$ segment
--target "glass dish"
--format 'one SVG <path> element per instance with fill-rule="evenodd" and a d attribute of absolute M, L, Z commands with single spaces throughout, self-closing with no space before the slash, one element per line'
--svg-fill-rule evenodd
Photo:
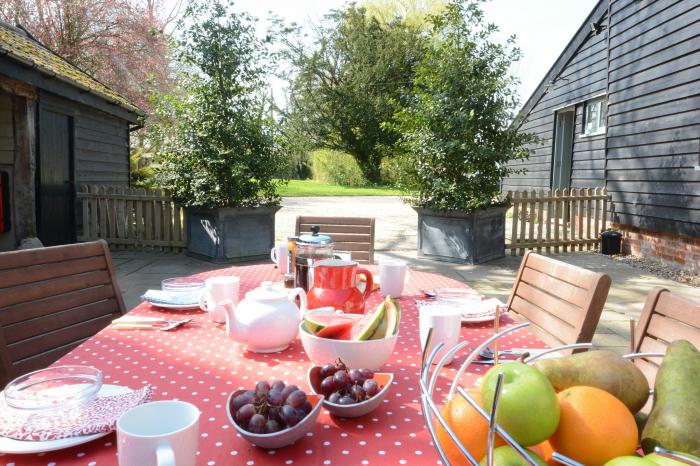
<path fill-rule="evenodd" d="M 176 277 L 162 280 L 161 284 L 161 288 L 163 291 L 176 292 L 195 292 L 201 289 L 205 286 L 204 280 L 190 277 Z"/>
<path fill-rule="evenodd" d="M 46 368 L 26 374 L 15 379 L 6 386 L 4 392 L 5 400 L 8 406 L 29 413 L 33 413 L 75 410 L 85 406 L 94 400 L 102 386 L 103 379 L 101 371 L 91 366 L 66 365 Z"/>

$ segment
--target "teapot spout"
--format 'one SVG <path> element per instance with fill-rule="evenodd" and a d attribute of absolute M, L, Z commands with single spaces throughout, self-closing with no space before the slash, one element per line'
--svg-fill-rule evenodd
<path fill-rule="evenodd" d="M 241 323 L 236 317 L 234 304 L 231 300 L 221 301 L 220 305 L 226 310 L 226 329 L 228 337 L 237 342 L 245 343 L 247 339 L 246 338 L 247 332 L 245 332 Z"/>

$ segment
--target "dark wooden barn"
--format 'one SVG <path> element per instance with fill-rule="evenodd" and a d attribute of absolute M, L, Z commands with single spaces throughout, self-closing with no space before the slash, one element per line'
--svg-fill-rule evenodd
<path fill-rule="evenodd" d="M 38 237 L 45 246 L 75 242 L 78 207 L 75 201 L 76 190 L 83 184 L 129 185 L 129 132 L 138 127 L 141 111 L 117 93 L 45 47 L 20 28 L 0 23 L 0 180 L 2 199 L 0 203 L 0 250 L 13 250 L 23 238 Z"/>
<path fill-rule="evenodd" d="M 600 0 L 520 112 L 521 130 L 536 133 L 542 141 L 533 147 L 529 160 L 512 164 L 527 171 L 506 178 L 503 190 L 533 190 L 553 188 L 607 187 L 611 195 L 609 219 L 623 232 L 625 249 L 634 253 L 648 254 L 683 265 L 700 273 L 700 0 Z"/>

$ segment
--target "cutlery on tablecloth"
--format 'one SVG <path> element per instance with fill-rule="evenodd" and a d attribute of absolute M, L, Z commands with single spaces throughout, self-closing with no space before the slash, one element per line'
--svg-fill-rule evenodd
<path fill-rule="evenodd" d="M 190 319 L 178 320 L 157 319 L 153 320 L 129 320 L 123 321 L 120 319 L 114 320 L 110 328 L 117 330 L 148 329 L 152 329 L 164 331 L 172 330 L 187 324 L 193 320 L 191 317 Z M 158 325 L 162 323 L 167 325 Z"/>

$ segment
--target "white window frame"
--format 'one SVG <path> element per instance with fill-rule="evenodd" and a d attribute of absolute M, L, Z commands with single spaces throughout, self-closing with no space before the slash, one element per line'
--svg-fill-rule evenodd
<path fill-rule="evenodd" d="M 585 101 L 583 109 L 583 130 L 581 137 L 593 136 L 603 134 L 606 132 L 606 100 L 604 95 Z M 593 109 L 596 121 L 591 125 L 589 119 L 590 121 L 589 109 Z"/>

